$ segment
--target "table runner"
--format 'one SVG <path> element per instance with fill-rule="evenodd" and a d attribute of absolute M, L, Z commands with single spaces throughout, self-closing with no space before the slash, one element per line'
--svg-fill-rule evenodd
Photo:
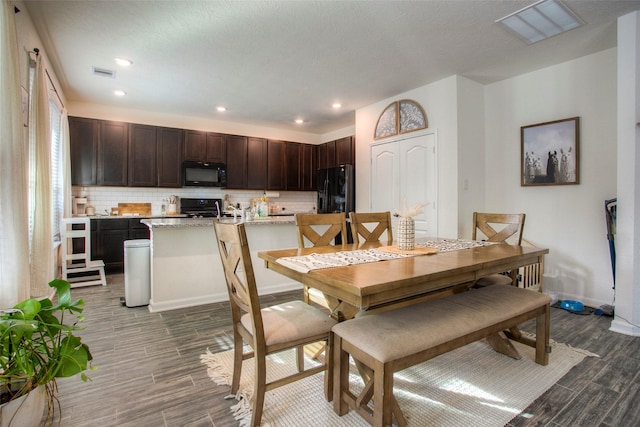
<path fill-rule="evenodd" d="M 307 273 L 312 270 L 337 267 L 410 257 L 428 254 L 433 252 L 418 249 L 432 248 L 439 252 L 445 252 L 472 248 L 490 245 L 494 243 L 489 242 L 465 240 L 459 239 L 438 239 L 416 244 L 417 250 L 415 252 L 403 251 L 388 251 L 383 248 L 379 249 L 365 249 L 350 251 L 341 251 L 333 253 L 321 254 L 314 253 L 307 255 L 280 258 L 276 260 L 277 263 L 302 273 Z"/>

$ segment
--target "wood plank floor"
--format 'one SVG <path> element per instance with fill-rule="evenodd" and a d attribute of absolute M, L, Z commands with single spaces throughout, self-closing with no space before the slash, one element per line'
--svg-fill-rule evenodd
<path fill-rule="evenodd" d="M 213 352 L 231 349 L 232 343 L 228 304 L 219 303 L 161 313 L 150 314 L 146 307 L 128 308 L 120 305 L 120 297 L 124 296 L 124 275 L 109 275 L 107 288 L 99 286 L 73 289 L 73 298 L 84 298 L 86 305 L 83 338 L 90 346 L 97 369 L 89 374 L 93 381 L 84 384 L 78 377 L 60 380 L 61 426 L 237 426 L 236 422 L 229 414 L 229 407 L 234 401 L 224 399 L 230 388 L 215 385 L 209 378 L 199 358 L 208 348 Z M 599 354 L 600 358 L 588 357 L 523 412 L 510 422 L 508 426 L 637 426 L 640 422 L 640 337 L 631 337 L 608 331 L 611 318 L 575 315 L 560 309 L 552 309 L 551 337 L 555 340 Z M 263 297 L 264 304 L 270 305 L 283 301 L 302 297 L 302 290 Z M 530 333 L 536 331 L 532 321 L 521 327 Z"/>

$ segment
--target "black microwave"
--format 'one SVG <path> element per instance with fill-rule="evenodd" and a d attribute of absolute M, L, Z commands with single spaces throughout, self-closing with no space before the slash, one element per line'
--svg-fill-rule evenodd
<path fill-rule="evenodd" d="M 183 186 L 217 187 L 226 187 L 226 165 L 222 163 L 215 163 L 192 161 L 183 161 Z"/>

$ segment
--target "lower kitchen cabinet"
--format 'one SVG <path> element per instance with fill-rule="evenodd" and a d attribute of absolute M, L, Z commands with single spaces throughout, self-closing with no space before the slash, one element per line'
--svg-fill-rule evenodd
<path fill-rule="evenodd" d="M 105 270 L 110 273 L 120 273 L 124 271 L 124 241 L 132 239 L 148 239 L 150 235 L 150 231 L 146 225 L 140 223 L 142 218 L 138 217 L 134 219 L 125 218 L 109 219 L 91 219 L 91 247 L 92 259 L 101 260 L 105 263 Z"/>

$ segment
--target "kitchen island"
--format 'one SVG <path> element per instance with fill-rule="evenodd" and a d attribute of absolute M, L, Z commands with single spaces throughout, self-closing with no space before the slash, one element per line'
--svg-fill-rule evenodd
<path fill-rule="evenodd" d="M 228 296 L 223 269 L 220 259 L 212 219 L 178 218 L 152 218 L 141 220 L 151 230 L 151 298 L 148 311 L 157 312 L 223 301 L 228 301 Z M 258 251 L 297 247 L 297 230 L 293 215 L 282 217 L 269 217 L 247 221 L 245 227 L 250 250 L 259 294 L 268 294 L 302 288 L 300 283 L 286 279 L 274 272 L 265 268 L 264 262 L 257 257 Z M 222 220 L 232 222 L 233 218 Z"/>

